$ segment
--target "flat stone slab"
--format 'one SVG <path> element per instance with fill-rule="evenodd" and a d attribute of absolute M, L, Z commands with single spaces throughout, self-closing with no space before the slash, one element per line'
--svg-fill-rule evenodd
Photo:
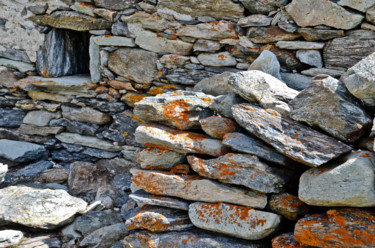
<path fill-rule="evenodd" d="M 1 108 L 0 111 L 0 126 L 3 127 L 18 127 L 22 124 L 26 113 L 23 111 L 19 109 L 9 109 Z"/>
<path fill-rule="evenodd" d="M 134 39 L 130 38 L 123 37 L 119 36 L 97 36 L 99 37 L 94 37 L 93 39 L 96 44 L 100 46 L 111 46 L 130 47 L 135 47 L 136 45 Z"/>
<path fill-rule="evenodd" d="M 280 49 L 299 50 L 306 50 L 319 49 L 323 49 L 325 45 L 325 43 L 319 42 L 298 41 L 280 41 L 276 43 L 276 46 L 280 48 Z"/>
<path fill-rule="evenodd" d="M 45 156 L 46 150 L 43 146 L 27 142 L 9 140 L 5 139 L 0 139 L 0 157 L 2 157 L 12 161 L 21 162 L 35 161 Z"/>
<path fill-rule="evenodd" d="M 222 117 L 216 116 L 212 116 L 207 118 L 200 120 L 201 127 L 205 133 L 209 135 L 214 138 L 221 139 L 228 133 L 239 131 L 240 131 L 240 127 L 233 121 L 230 119 Z"/>
<path fill-rule="evenodd" d="M 272 248 L 286 248 L 284 247 L 293 248 L 299 248 L 303 247 L 294 239 L 294 233 L 292 232 L 290 233 L 286 233 L 278 236 L 273 239 L 272 240 Z"/>
<path fill-rule="evenodd" d="M 227 235 L 250 240 L 260 240 L 272 234 L 280 224 L 281 218 L 279 215 L 262 211 L 256 210 L 252 208 L 222 203 L 201 203 L 197 202 L 190 205 L 189 208 L 189 216 L 193 224 L 198 227 L 207 230 L 221 233 Z"/>
<path fill-rule="evenodd" d="M 48 229 L 53 229 L 66 224 L 72 221 L 76 213 L 83 213 L 87 206 L 86 202 L 78 198 L 70 196 L 66 191 L 62 190 L 38 189 L 22 186 L 11 186 L 0 190 L 0 218 L 2 225 L 13 224 L 18 224 L 33 228 Z"/>
<path fill-rule="evenodd" d="M 235 31 L 235 23 L 231 22 L 223 21 L 218 21 L 220 22 L 215 22 L 203 23 L 195 25 L 187 25 L 183 26 L 177 30 L 177 36 L 185 36 L 194 38 L 198 38 L 210 40 L 221 40 L 225 39 L 236 38 L 237 34 Z"/>
<path fill-rule="evenodd" d="M 154 168 L 155 169 L 170 169 L 174 166 L 185 161 L 186 157 L 186 155 L 182 153 L 178 153 L 173 151 L 161 149 L 153 148 L 146 148 L 141 151 L 137 152 L 136 151 L 137 161 L 141 168 L 148 169 Z"/>
<path fill-rule="evenodd" d="M 276 111 L 269 109 L 264 109 L 248 104 L 242 104 L 236 105 L 232 108 L 233 114 L 238 124 L 254 135 L 261 139 L 272 146 L 281 153 L 299 162 L 312 167 L 317 167 L 352 150 L 351 147 L 339 141 L 283 116 Z"/>
<path fill-rule="evenodd" d="M 65 132 L 57 135 L 56 136 L 57 139 L 61 141 L 66 143 L 84 146 L 113 152 L 118 152 L 122 150 L 123 148 L 119 146 L 114 145 L 108 142 L 95 137 L 89 136 L 85 136 L 74 133 L 69 133 Z"/>
<path fill-rule="evenodd" d="M 63 117 L 68 120 L 75 121 L 83 122 L 93 124 L 101 125 L 110 124 L 112 120 L 112 118 L 107 114 L 101 112 L 92 108 L 87 107 L 79 108 L 75 108 L 66 106 L 62 106 L 61 108 Z"/>
<path fill-rule="evenodd" d="M 195 176 L 166 174 L 162 172 L 141 170 L 137 169 L 131 169 L 132 176 L 132 182 L 138 187 L 152 194 L 178 197 L 186 200 L 212 202 L 226 202 L 259 208 L 264 208 L 267 203 L 267 198 L 265 195 L 256 193 L 255 192 L 228 186 L 227 185 L 218 183 L 214 181 Z"/>
<path fill-rule="evenodd" d="M 269 206 L 270 210 L 274 212 L 284 216 L 287 219 L 292 221 L 296 221 L 300 218 L 304 216 L 309 210 L 305 204 L 297 197 L 288 193 L 282 193 L 280 194 L 275 194 L 271 196 L 269 202 Z"/>
<path fill-rule="evenodd" d="M 180 199 L 171 197 L 163 196 L 153 195 L 141 190 L 139 190 L 129 195 L 130 198 L 137 202 L 137 205 L 141 206 L 145 205 L 149 205 L 165 207 L 170 208 L 183 210 L 188 211 L 189 206 L 190 202 Z"/>
<path fill-rule="evenodd" d="M 35 70 L 35 66 L 32 64 L 18 61 L 14 61 L 9 59 L 0 58 L 0 66 L 5 66 L 10 68 L 15 69 L 23 73 L 30 72 L 28 71 L 33 71 Z"/>

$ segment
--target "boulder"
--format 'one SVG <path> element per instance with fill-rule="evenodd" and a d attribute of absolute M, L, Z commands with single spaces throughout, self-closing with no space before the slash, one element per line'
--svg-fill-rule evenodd
<path fill-rule="evenodd" d="M 201 127 L 206 134 L 210 135 L 210 136 L 218 139 L 222 139 L 226 135 L 225 134 L 233 132 L 240 131 L 240 127 L 233 121 L 230 119 L 222 117 L 217 116 L 213 116 L 200 120 Z"/>
<path fill-rule="evenodd" d="M 178 153 L 173 151 L 155 148 L 146 148 L 141 151 L 136 153 L 137 159 L 137 161 L 140 167 L 146 169 L 166 169 L 166 170 L 170 169 L 174 166 L 185 161 L 185 159 L 186 155 L 182 153 Z"/>
<path fill-rule="evenodd" d="M 43 146 L 27 142 L 7 140 L 8 139 L 0 139 L 0 157 L 2 157 L 9 160 L 17 162 L 26 162 L 38 160 L 46 155 L 46 150 Z"/>

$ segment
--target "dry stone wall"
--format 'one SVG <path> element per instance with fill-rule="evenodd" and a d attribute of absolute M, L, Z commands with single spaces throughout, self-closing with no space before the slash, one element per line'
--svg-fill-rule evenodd
<path fill-rule="evenodd" d="M 0 0 L 0 227 L 0 248 L 23 242 L 50 247 L 260 247 L 374 247 L 375 233 L 375 155 L 374 151 L 375 61 L 375 2 L 371 0 L 281 0 L 221 0 L 217 1 L 191 0 L 81 0 Z"/>

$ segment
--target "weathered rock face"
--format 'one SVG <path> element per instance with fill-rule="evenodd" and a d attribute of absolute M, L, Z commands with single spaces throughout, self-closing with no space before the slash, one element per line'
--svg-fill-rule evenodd
<path fill-rule="evenodd" d="M 117 223 L 117 224 L 106 226 L 97 230 L 96 230 L 85 237 L 80 243 L 81 246 L 85 247 L 99 247 L 97 248 L 111 247 L 116 241 L 124 238 L 127 234 L 124 223 Z"/>
<path fill-rule="evenodd" d="M 137 0 L 120 0 L 122 1 L 114 0 L 94 0 L 94 4 L 99 7 L 102 7 L 107 9 L 118 10 L 122 10 L 130 8 L 135 7 Z"/>
<path fill-rule="evenodd" d="M 367 105 L 373 107 L 375 106 L 375 83 L 374 79 L 375 71 L 374 67 L 375 63 L 375 53 L 373 53 L 349 69 L 341 78 L 341 79 L 345 84 L 350 93 L 362 101 Z"/>
<path fill-rule="evenodd" d="M 281 235 L 280 235 L 272 239 L 272 248 L 286 248 L 284 247 L 293 248 L 302 248 L 302 247 L 294 238 L 294 233 L 286 233 Z"/>
<path fill-rule="evenodd" d="M 283 186 L 286 182 L 287 178 L 283 177 L 281 171 L 271 167 L 259 161 L 257 157 L 249 155 L 237 154 L 230 153 L 216 159 L 204 160 L 194 156 L 187 156 L 188 160 L 193 170 L 203 177 L 205 177 L 219 180 L 221 182 L 232 184 L 241 185 L 260 192 L 267 193 L 273 193 L 282 191 Z"/>
<path fill-rule="evenodd" d="M 141 190 L 139 190 L 129 195 L 130 198 L 137 202 L 137 205 L 141 206 L 145 205 L 160 206 L 175 209 L 185 210 L 188 211 L 189 203 L 190 202 L 181 199 L 170 197 L 153 195 L 148 193 Z"/>
<path fill-rule="evenodd" d="M 21 110 L 17 109 L 5 109 L 1 108 L 0 111 L 0 126 L 3 127 L 18 127 L 21 125 L 25 115 L 25 112 Z"/>
<path fill-rule="evenodd" d="M 360 24 L 364 17 L 361 15 L 352 13 L 346 10 L 334 2 L 321 0 L 294 0 L 286 9 L 293 19 L 299 26 L 303 27 L 310 26 L 325 25 L 339 29 L 344 29 L 346 30 L 354 28 Z M 314 12 L 309 10 L 314 9 Z"/>
<path fill-rule="evenodd" d="M 0 139 L 0 157 L 2 157 L 12 161 L 21 162 L 25 162 L 34 161 L 41 158 L 45 156 L 46 150 L 43 146 L 27 142 L 7 140 L 8 139 Z"/>
<path fill-rule="evenodd" d="M 139 49 L 121 48 L 110 54 L 108 62 L 108 66 L 111 70 L 125 78 L 129 79 L 138 83 L 144 83 L 148 84 L 155 78 L 157 74 L 157 70 L 155 65 L 157 58 L 155 53 L 146 51 Z"/>
<path fill-rule="evenodd" d="M 299 38 L 300 36 L 301 35 L 287 32 L 280 28 L 276 26 L 270 26 L 266 27 L 253 27 L 249 28 L 247 32 L 247 36 L 249 40 L 255 43 L 268 43 L 280 41 L 286 41 L 295 40 Z"/>
<path fill-rule="evenodd" d="M 372 6 L 374 5 L 374 2 L 370 0 L 341 0 L 337 3 L 342 6 L 346 6 L 359 11 L 364 12 Z"/>
<path fill-rule="evenodd" d="M 214 99 L 210 104 L 210 108 L 225 117 L 233 119 L 232 111 L 231 108 L 233 105 L 240 104 L 245 102 L 244 99 L 235 94 L 236 93 L 231 92 L 231 93 L 224 95 L 219 96 Z"/>
<path fill-rule="evenodd" d="M 319 75 L 313 78 L 309 86 L 292 100 L 289 104 L 290 108 L 291 108 L 290 117 L 297 121 L 306 123 L 311 126 L 320 128 L 333 136 L 345 142 L 353 142 L 360 138 L 371 125 L 372 121 L 365 111 L 361 109 L 359 103 L 350 94 L 343 83 L 327 75 Z"/>
<path fill-rule="evenodd" d="M 190 176 L 176 175 L 153 171 L 147 171 L 136 169 L 132 169 L 131 172 L 133 176 L 132 181 L 136 186 L 152 194 L 172 196 L 194 201 L 217 202 L 226 202 L 259 208 L 264 208 L 267 203 L 266 196 L 261 194 L 237 188 L 230 187 L 210 180 L 194 176 Z"/>
<path fill-rule="evenodd" d="M 299 35 L 300 33 L 304 39 L 308 41 L 328 40 L 339 37 L 344 36 L 344 31 L 342 30 L 327 30 L 323 29 L 307 28 L 299 28 L 298 31 Z"/>
<path fill-rule="evenodd" d="M 256 13 L 267 14 L 270 12 L 275 10 L 279 7 L 285 6 L 288 2 L 288 0 L 280 0 L 282 1 L 274 0 L 267 0 L 263 1 L 255 0 L 240 0 L 240 1 L 245 7 L 247 9 L 252 13 Z"/>
<path fill-rule="evenodd" d="M 293 221 L 297 221 L 298 219 L 302 217 L 308 212 L 308 208 L 306 206 L 299 198 L 288 193 L 281 193 L 283 194 L 278 194 L 272 195 L 269 201 L 269 207 L 272 211 L 282 215 L 289 220 Z"/>
<path fill-rule="evenodd" d="M 240 131 L 240 127 L 233 121 L 223 117 L 213 116 L 200 120 L 201 127 L 205 133 L 206 133 L 212 137 L 219 139 L 223 139 L 224 135 L 228 133 L 233 132 Z"/>
<path fill-rule="evenodd" d="M 375 206 L 375 188 L 373 183 L 375 176 L 375 169 L 374 165 L 375 157 L 374 153 L 366 151 L 357 151 L 349 154 L 332 164 L 329 164 L 324 167 L 317 169 L 311 169 L 305 172 L 300 178 L 299 197 L 300 199 L 310 205 L 319 206 L 339 206 L 362 207 L 371 207 Z"/>
<path fill-rule="evenodd" d="M 138 164 L 142 167 L 141 168 L 149 169 L 153 168 L 158 169 L 170 169 L 174 166 L 184 161 L 186 156 L 185 154 L 174 152 L 173 151 L 154 148 L 147 148 L 137 153 L 136 152 L 137 160 Z"/>
<path fill-rule="evenodd" d="M 231 22 L 223 21 L 213 22 L 205 23 L 194 25 L 188 25 L 184 26 L 177 30 L 177 35 L 184 37 L 200 38 L 204 39 L 217 40 L 228 39 L 237 37 L 237 33 L 235 31 L 235 23 Z"/>
<path fill-rule="evenodd" d="M 62 106 L 62 114 L 64 118 L 72 121 L 76 121 L 94 124 L 102 125 L 107 124 L 111 122 L 111 117 L 107 114 L 105 114 L 97 110 L 90 108 L 86 107 L 80 108 L 75 108 L 66 106 Z"/>
<path fill-rule="evenodd" d="M 258 240 L 266 237 L 276 230 L 279 224 L 281 219 L 278 215 L 271 213 L 256 210 L 251 208 L 222 203 L 214 204 L 216 203 L 194 203 L 189 206 L 189 216 L 193 224 L 198 227 L 203 229 L 217 232 L 232 236 L 250 240 Z"/>
<path fill-rule="evenodd" d="M 194 91 L 198 92 L 202 92 L 206 94 L 216 96 L 223 95 L 227 94 L 230 90 L 230 88 L 228 82 L 229 77 L 234 73 L 231 72 L 224 72 L 224 73 L 217 75 L 216 74 L 211 77 L 203 79 L 199 83 L 194 86 Z"/>
<path fill-rule="evenodd" d="M 29 227 L 44 229 L 52 229 L 66 224 L 72 221 L 75 214 L 83 212 L 86 209 L 87 203 L 81 199 L 70 196 L 69 194 L 62 190 L 36 189 L 24 186 L 12 186 L 0 190 L 0 218 L 3 224 L 20 224 Z"/>
<path fill-rule="evenodd" d="M 297 161 L 312 167 L 317 167 L 337 157 L 350 151 L 352 148 L 344 144 L 339 141 L 318 132 L 299 123 L 295 122 L 288 118 L 284 117 L 274 110 L 264 109 L 248 104 L 243 104 L 232 107 L 233 114 L 238 124 L 259 138 L 268 143 L 281 153 Z"/>
<path fill-rule="evenodd" d="M 134 114 L 143 121 L 148 122 L 157 122 L 176 127 L 182 130 L 198 128 L 200 125 L 199 120 L 212 115 L 212 111 L 208 107 L 214 97 L 202 93 L 182 91 L 174 91 L 176 92 L 167 93 L 151 97 L 142 98 L 142 101 L 135 103 Z"/>
<path fill-rule="evenodd" d="M 263 72 L 254 70 L 255 71 L 240 72 L 232 75 L 229 79 L 229 83 L 235 93 L 239 95 L 250 102 L 257 103 L 261 106 L 265 108 L 273 109 L 283 114 L 289 114 L 289 108 L 287 103 L 295 97 L 299 92 L 290 88 L 285 84 L 272 76 Z"/>
<path fill-rule="evenodd" d="M 369 248 L 374 246 L 375 242 L 373 238 L 375 230 L 374 221 L 375 221 L 374 212 L 370 210 L 365 210 L 350 208 L 343 209 L 335 209 L 329 210 L 325 213 L 321 214 L 315 214 L 299 220 L 295 227 L 294 237 L 296 241 L 305 246 L 323 247 L 327 246 L 336 247 L 360 247 Z"/>
<path fill-rule="evenodd" d="M 269 74 L 278 79 L 281 80 L 280 69 L 280 64 L 277 59 L 276 55 L 271 52 L 267 50 L 264 50 L 254 62 L 250 65 L 249 70 L 257 70 Z"/>
<path fill-rule="evenodd" d="M 232 56 L 231 56 L 229 52 L 223 52 L 221 53 L 216 54 L 206 53 L 202 53 L 197 56 L 199 57 L 197 57 L 201 64 L 205 66 L 221 67 L 230 66 L 235 66 L 237 63 L 236 59 Z"/>
<path fill-rule="evenodd" d="M 44 127 L 48 125 L 51 120 L 59 117 L 59 114 L 54 113 L 47 111 L 42 111 L 44 110 L 40 111 L 32 111 L 28 112 L 23 120 L 23 123 L 32 125 L 40 127 Z"/>

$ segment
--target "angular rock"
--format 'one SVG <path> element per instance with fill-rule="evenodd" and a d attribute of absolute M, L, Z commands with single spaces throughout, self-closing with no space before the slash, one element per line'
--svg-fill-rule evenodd
<path fill-rule="evenodd" d="M 337 78 L 344 74 L 345 72 L 345 70 L 341 69 L 320 68 L 310 68 L 310 69 L 302 71 L 301 70 L 301 74 L 313 77 L 316 76 L 321 75 L 319 74 L 324 74 Z"/>
<path fill-rule="evenodd" d="M 297 50 L 296 56 L 301 62 L 306 64 L 312 66 L 320 68 L 323 67 L 323 62 L 322 57 L 320 52 L 316 50 L 299 50 L 298 52 Z"/>
<path fill-rule="evenodd" d="M 42 173 L 40 176 L 41 181 L 47 183 L 63 183 L 67 181 L 68 177 L 68 172 L 64 169 L 56 168 L 54 169 L 48 170 Z"/>
<path fill-rule="evenodd" d="M 223 117 L 213 116 L 200 120 L 200 123 L 203 130 L 207 134 L 214 138 L 221 139 L 223 138 L 225 134 L 232 132 L 240 131 L 240 128 L 236 123 L 229 119 Z"/>
<path fill-rule="evenodd" d="M 323 29 L 307 28 L 299 28 L 298 31 L 298 33 L 302 35 L 305 40 L 309 41 L 313 41 L 330 40 L 334 38 L 337 38 L 345 35 L 343 30 L 327 30 Z"/>
<path fill-rule="evenodd" d="M 23 233 L 21 231 L 13 230 L 4 230 L 0 231 L 0 247 L 10 247 L 16 245 L 18 245 L 23 237 Z"/>
<path fill-rule="evenodd" d="M 239 104 L 246 102 L 240 97 L 233 92 L 228 94 L 219 96 L 212 101 L 209 107 L 216 112 L 228 118 L 234 119 L 233 118 L 231 107 L 234 105 Z"/>
<path fill-rule="evenodd" d="M 121 48 L 110 54 L 108 63 L 108 67 L 117 74 L 134 81 L 138 83 L 145 83 L 149 84 L 153 80 L 154 80 L 158 72 L 155 65 L 156 63 L 157 57 L 155 53 L 150 52 L 139 49 Z"/>
<path fill-rule="evenodd" d="M 292 160 L 279 153 L 274 149 L 264 142 L 253 137 L 246 135 L 242 133 L 235 132 L 233 133 L 228 133 L 224 136 L 222 141 L 224 145 L 230 147 L 232 150 L 253 155 L 268 161 L 271 162 L 283 165 L 287 165 L 292 163 Z"/>
<path fill-rule="evenodd" d="M 276 111 L 268 109 L 264 109 L 248 104 L 243 104 L 232 107 L 233 114 L 238 124 L 254 135 L 271 145 L 279 152 L 299 162 L 312 167 L 317 167 L 337 157 L 350 151 L 351 147 L 335 139 L 320 133 L 312 129 L 281 115 Z"/>
<path fill-rule="evenodd" d="M 244 5 L 246 9 L 250 11 L 250 13 L 255 13 L 268 14 L 268 13 L 276 10 L 280 7 L 284 6 L 290 1 L 286 0 L 267 0 L 263 1 L 255 0 L 240 0 L 240 2 Z"/>
<path fill-rule="evenodd" d="M 265 238 L 274 232 L 279 225 L 281 220 L 281 216 L 272 213 L 256 210 L 250 207 L 239 206 L 223 203 L 201 203 L 194 203 L 189 206 L 189 216 L 193 224 L 198 227 L 206 230 L 218 232 L 227 235 L 249 240 L 257 240 Z"/>
<path fill-rule="evenodd" d="M 212 96 L 197 92 L 179 91 L 173 91 L 173 92 L 161 94 L 156 96 L 143 98 L 143 99 L 135 104 L 134 113 L 140 120 L 147 122 L 157 122 L 172 126 L 182 130 L 191 129 L 196 129 L 200 127 L 199 119 L 200 120 L 212 115 L 212 111 L 208 108 L 213 98 Z"/>
<path fill-rule="evenodd" d="M 17 109 L 6 109 L 0 108 L 0 126 L 3 127 L 18 127 L 21 125 L 25 115 L 25 112 L 21 110 Z"/>
<path fill-rule="evenodd" d="M 104 125 L 110 123 L 112 119 L 111 118 L 108 114 L 105 114 L 92 108 L 87 107 L 79 108 L 75 108 L 66 106 L 62 106 L 62 114 L 64 118 L 73 121 L 77 121 L 94 124 L 100 125 Z"/>
<path fill-rule="evenodd" d="M 255 70 L 253 71 L 240 72 L 233 75 L 229 78 L 229 83 L 232 88 L 233 92 L 234 92 L 250 102 L 254 102 L 265 108 L 270 108 L 276 110 L 282 114 L 288 115 L 290 110 L 287 104 L 292 99 L 298 95 L 298 91 L 290 88 L 285 84 L 277 79 L 270 75 L 260 71 Z"/>
<path fill-rule="evenodd" d="M 117 224 L 106 226 L 95 231 L 86 236 L 80 243 L 80 246 L 85 247 L 90 247 L 105 248 L 109 247 L 115 243 L 119 240 L 124 238 L 128 233 L 126 232 L 124 223 L 117 223 Z"/>
<path fill-rule="evenodd" d="M 375 24 L 375 7 L 371 7 L 366 13 L 366 20 L 372 23 L 373 24 Z"/>
<path fill-rule="evenodd" d="M 31 111 L 27 113 L 23 120 L 23 123 L 37 126 L 42 127 L 43 127 L 47 126 L 52 119 L 56 119 L 60 117 L 58 114 L 46 111 Z"/>
<path fill-rule="evenodd" d="M 229 187 L 225 185 L 206 179 L 195 176 L 166 174 L 165 173 L 154 171 L 148 171 L 136 169 L 132 169 L 131 172 L 133 176 L 132 181 L 136 186 L 152 194 L 179 197 L 188 200 L 194 201 L 217 202 L 225 202 L 248 206 L 264 209 L 267 203 L 267 196 L 235 187 Z"/>
<path fill-rule="evenodd" d="M 329 210 L 325 213 L 311 215 L 299 220 L 295 226 L 294 235 L 295 240 L 304 246 L 323 247 L 360 247 L 367 248 L 374 247 L 375 243 L 374 237 L 375 233 L 375 213 L 371 210 L 365 210 L 353 208 L 345 208 L 343 209 L 333 209 Z"/>
<path fill-rule="evenodd" d="M 272 248 L 287 248 L 285 247 L 292 248 L 302 248 L 302 247 L 294 238 L 294 233 L 292 232 L 290 233 L 286 233 L 278 236 L 273 239 L 272 240 Z"/>
<path fill-rule="evenodd" d="M 60 95 L 52 94 L 40 91 L 30 91 L 26 93 L 28 94 L 28 96 L 35 101 L 38 101 L 47 100 L 60 103 L 61 102 L 68 102 L 71 100 L 70 97 L 68 97 Z M 57 105 L 50 105 L 51 107 Z M 47 105 L 49 104 L 44 104 Z M 51 111 L 54 112 L 56 111 Z"/>
<path fill-rule="evenodd" d="M 195 85 L 202 80 L 206 78 L 209 78 L 217 74 L 215 74 L 215 73 L 203 70 L 189 69 L 175 69 L 171 70 L 168 70 L 168 72 L 166 76 L 166 79 L 171 83 L 186 85 Z"/>
<path fill-rule="evenodd" d="M 107 36 L 98 36 L 94 38 L 94 41 L 97 45 L 102 46 L 110 46 L 129 47 L 134 47 L 136 46 L 134 40 L 135 39 L 125 37 L 117 36 L 109 36 L 105 35 Z"/>
<path fill-rule="evenodd" d="M 8 59 L 0 58 L 0 66 L 4 66 L 10 68 L 15 69 L 21 72 L 22 73 L 30 72 L 35 70 L 35 66 L 33 64 L 22 62 L 12 60 Z"/>
<path fill-rule="evenodd" d="M 98 83 L 100 81 L 101 77 L 101 73 L 100 71 L 101 67 L 100 48 L 94 41 L 94 36 L 91 36 L 89 42 L 89 68 L 91 79 L 94 83 Z"/>
<path fill-rule="evenodd" d="M 174 166 L 178 164 L 183 162 L 185 159 L 186 155 L 168 150 L 159 149 L 155 148 L 146 148 L 141 151 L 136 153 L 137 157 L 137 161 L 141 168 L 148 169 L 170 169 Z"/>
<path fill-rule="evenodd" d="M 361 60 L 375 52 L 375 32 L 368 30 L 357 30 L 349 32 L 345 37 L 336 38 L 326 44 L 324 51 L 324 63 L 326 67 L 339 67 L 347 69 L 353 66 Z"/>
<path fill-rule="evenodd" d="M 269 201 L 269 207 L 272 211 L 281 215 L 282 215 L 289 220 L 294 221 L 296 221 L 305 215 L 309 210 L 307 207 L 299 198 L 288 193 L 281 193 L 283 194 L 278 194 L 272 195 Z"/>
<path fill-rule="evenodd" d="M 93 5 L 86 3 L 79 2 L 75 2 L 74 5 L 73 5 L 70 7 L 71 9 L 83 14 L 89 15 L 90 16 L 95 17 L 95 16 L 94 12 L 95 8 Z"/>
<path fill-rule="evenodd" d="M 359 150 L 351 153 L 334 162 L 329 164 L 324 167 L 317 169 L 311 169 L 305 172 L 300 178 L 299 193 L 299 198 L 307 204 L 317 206 L 339 206 L 362 207 L 371 207 L 375 206 L 375 187 L 373 183 L 375 176 L 375 154 L 371 152 Z"/>
<path fill-rule="evenodd" d="M 308 76 L 303 75 L 298 73 L 281 73 L 282 82 L 283 80 L 289 87 L 298 91 L 301 91 L 308 87 L 308 86 L 310 83 L 312 78 Z"/>
<path fill-rule="evenodd" d="M 190 153 L 206 154 L 214 156 L 219 156 L 225 154 L 226 150 L 221 141 L 207 137 L 207 136 L 190 132 L 182 131 L 158 125 L 145 124 L 140 126 L 136 130 L 135 137 L 137 142 L 145 145 L 152 148 L 157 148 L 170 150 L 185 154 Z"/>
<path fill-rule="evenodd" d="M 5 87 L 8 88 L 14 88 L 15 85 L 14 85 L 17 80 L 19 79 L 15 73 L 13 72 L 15 71 L 10 70 L 5 67 L 0 67 L 0 85 Z"/>
<path fill-rule="evenodd" d="M 193 48 L 194 52 L 214 52 L 219 51 L 222 47 L 223 45 L 218 42 L 209 40 L 200 39 L 196 41 Z"/>
<path fill-rule="evenodd" d="M 265 15 L 259 14 L 254 14 L 240 19 L 237 24 L 242 27 L 261 26 L 268 26 L 271 24 L 272 18 Z"/>
<path fill-rule="evenodd" d="M 113 152 L 118 152 L 122 150 L 122 147 L 114 145 L 108 142 L 95 137 L 85 136 L 77 134 L 64 132 L 57 135 L 56 134 L 56 138 L 62 142 L 89 147 Z"/>
<path fill-rule="evenodd" d="M 0 139 L 0 157 L 2 157 L 12 161 L 19 162 L 25 162 L 34 161 L 39 159 L 45 156 L 46 150 L 43 146 L 31 143 L 19 141 L 15 141 L 4 139 Z"/>
<path fill-rule="evenodd" d="M 170 21 L 155 14 L 150 14 L 145 12 L 137 11 L 139 12 L 135 12 L 133 15 L 127 16 L 123 15 L 121 18 L 122 21 L 126 23 L 141 23 L 143 29 L 149 30 L 157 32 L 161 32 L 167 29 L 175 29 L 181 26 L 181 24 L 175 21 Z"/>
<path fill-rule="evenodd" d="M 198 55 L 198 59 L 202 65 L 207 66 L 221 67 L 226 66 L 234 66 L 238 63 L 237 62 L 235 58 L 231 56 L 229 52 L 221 52 L 223 53 L 214 54 L 206 53 L 202 53 Z"/>
<path fill-rule="evenodd" d="M 95 0 L 93 1 L 96 6 L 102 7 L 107 9 L 118 10 L 123 10 L 131 8 L 134 8 L 136 5 L 137 0 L 120 0 L 122 1 L 114 0 Z"/>
<path fill-rule="evenodd" d="M 254 42 L 255 43 L 268 43 L 280 41 L 286 41 L 295 40 L 299 38 L 300 36 L 301 35 L 287 32 L 280 28 L 276 26 L 270 26 L 266 27 L 250 27 L 247 32 L 246 34 L 250 41 Z"/>
<path fill-rule="evenodd" d="M 202 92 L 206 94 L 215 96 L 227 94 L 229 91 L 230 93 L 230 88 L 228 82 L 229 77 L 234 73 L 231 72 L 225 72 L 221 74 L 216 74 L 211 77 L 206 78 L 200 81 L 199 83 L 195 85 L 193 90 L 196 92 Z"/>
<path fill-rule="evenodd" d="M 96 124 L 89 124 L 81 122 L 75 121 L 66 121 L 66 127 L 67 131 L 74 133 L 78 133 L 78 134 L 90 136 L 94 136 L 99 132 L 100 128 L 100 126 Z"/>
<path fill-rule="evenodd" d="M 175 69 L 179 67 L 182 67 L 189 62 L 190 62 L 190 58 L 186 56 L 184 56 L 172 54 L 173 55 L 165 55 L 160 58 L 160 61 L 166 68 L 171 69 Z"/>
<path fill-rule="evenodd" d="M 147 230 L 153 232 L 176 231 L 181 231 L 188 230 L 194 228 L 190 221 L 187 212 L 182 210 L 151 206 L 144 206 L 133 215 L 133 216 L 126 220 L 125 225 L 126 230 L 130 231 L 136 229 L 140 229 Z"/>
<path fill-rule="evenodd" d="M 303 27 L 310 26 L 325 25 L 339 29 L 349 30 L 354 28 L 360 24 L 364 18 L 362 15 L 356 14 L 348 11 L 343 8 L 334 2 L 322 0 L 294 0 L 291 4 L 286 7 L 288 13 L 299 26 Z M 311 11 L 312 8 L 315 11 Z"/>
<path fill-rule="evenodd" d="M 49 15 L 43 15 L 33 16 L 27 19 L 39 25 L 46 26 L 48 25 L 55 28 L 62 29 L 68 29 L 77 31 L 100 30 L 104 29 L 111 28 L 111 22 L 103 19 L 99 19 L 90 17 L 89 16 L 72 11 L 57 11 Z"/>
<path fill-rule="evenodd" d="M 276 43 L 276 46 L 282 49 L 297 50 L 302 50 L 323 49 L 325 44 L 326 43 L 318 42 L 299 41 L 280 41 Z"/>
<path fill-rule="evenodd" d="M 352 95 L 361 100 L 366 105 L 373 107 L 375 106 L 375 78 L 374 80 L 375 72 L 375 53 L 373 53 L 352 67 L 340 78 L 344 82 L 346 87 Z"/>
<path fill-rule="evenodd" d="M 368 9 L 375 4 L 372 0 L 339 0 L 341 1 L 337 2 L 339 5 L 349 7 L 351 8 L 359 11 L 365 13 L 367 9 Z"/>
<path fill-rule="evenodd" d="M 258 70 L 271 75 L 272 76 L 280 80 L 281 80 L 280 69 L 280 64 L 277 59 L 276 55 L 271 52 L 267 50 L 264 50 L 258 57 L 257 59 L 252 62 L 249 68 L 249 70 Z"/>
<path fill-rule="evenodd" d="M 343 83 L 327 75 L 318 75 L 312 79 L 310 85 L 290 102 L 289 103 L 290 109 L 291 107 L 290 117 L 297 121 L 306 123 L 311 126 L 320 128 L 333 136 L 343 141 L 352 143 L 361 137 L 364 133 L 371 125 L 372 121 L 356 100 L 350 94 Z"/>
<path fill-rule="evenodd" d="M 176 0 L 178 1 L 170 0 L 159 0 L 157 6 L 158 12 L 162 12 L 166 11 L 170 12 L 175 15 L 181 15 L 186 16 L 185 18 L 189 19 L 204 16 L 209 16 L 218 19 L 233 20 L 237 20 L 243 16 L 244 8 L 239 4 L 233 2 L 229 0 L 225 0 L 221 1 L 219 5 L 210 3 L 204 0 Z"/>
<path fill-rule="evenodd" d="M 218 40 L 229 39 L 238 37 L 235 31 L 235 23 L 224 21 L 218 21 L 220 22 L 215 22 L 203 23 L 195 25 L 189 25 L 183 26 L 177 30 L 177 35 L 184 37 L 190 37 L 199 39 Z"/>
<path fill-rule="evenodd" d="M 50 161 L 41 161 L 34 163 L 27 166 L 21 169 L 17 170 L 17 171 L 14 175 L 14 176 L 19 177 L 30 177 L 35 176 L 42 173 L 47 170 L 53 167 L 54 163 Z"/>
<path fill-rule="evenodd" d="M 257 157 L 249 155 L 235 154 L 230 153 L 215 159 L 205 160 L 192 156 L 187 157 L 192 169 L 200 175 L 208 178 L 217 179 L 221 182 L 232 184 L 241 185 L 260 192 L 267 193 L 273 193 L 282 191 L 283 186 L 287 180 L 282 174 L 280 170 L 271 167 L 259 161 Z"/>
<path fill-rule="evenodd" d="M 149 205 L 165 207 L 174 209 L 178 209 L 188 211 L 189 206 L 189 202 L 181 199 L 163 196 L 159 196 L 150 194 L 146 192 L 140 191 L 138 191 L 128 196 L 132 199 L 137 202 L 137 205 L 141 206 L 145 205 Z"/>
<path fill-rule="evenodd" d="M 103 227 L 113 225 L 118 223 L 122 221 L 120 214 L 116 213 L 109 213 L 102 211 L 91 211 L 89 212 L 76 218 L 74 222 L 75 223 L 72 223 L 74 230 L 80 233 L 84 236 L 86 236 L 95 231 Z"/>
<path fill-rule="evenodd" d="M 87 203 L 81 199 L 70 196 L 66 191 L 62 190 L 39 189 L 23 186 L 11 186 L 0 190 L 0 218 L 2 225 L 13 224 L 18 224 L 30 227 L 44 229 L 52 229 L 66 224 L 72 221 L 76 213 L 81 213 L 87 208 Z"/>
<path fill-rule="evenodd" d="M 5 176 L 8 171 L 8 165 L 0 163 L 0 185 L 4 180 Z"/>

